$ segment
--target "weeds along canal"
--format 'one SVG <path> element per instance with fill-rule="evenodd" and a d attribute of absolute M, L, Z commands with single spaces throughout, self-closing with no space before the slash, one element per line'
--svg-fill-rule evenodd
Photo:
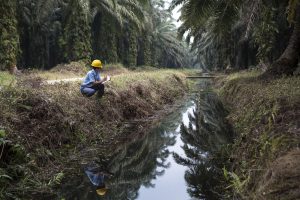
<path fill-rule="evenodd" d="M 148 200 L 156 199 L 161 200 L 170 199 L 177 200 L 200 199 L 219 199 L 225 197 L 223 185 L 223 173 L 222 169 L 226 164 L 227 160 L 224 152 L 226 145 L 232 142 L 233 136 L 231 129 L 225 119 L 226 113 L 216 94 L 210 90 L 209 80 L 204 80 L 198 82 L 197 91 L 191 95 L 191 97 L 171 114 L 161 121 L 156 127 L 151 130 L 141 138 L 135 139 L 114 150 L 112 157 L 103 164 L 100 157 L 90 162 L 82 165 L 81 174 L 71 175 L 63 185 L 60 191 L 59 197 L 66 199 L 101 199 L 120 200 L 127 199 Z"/>

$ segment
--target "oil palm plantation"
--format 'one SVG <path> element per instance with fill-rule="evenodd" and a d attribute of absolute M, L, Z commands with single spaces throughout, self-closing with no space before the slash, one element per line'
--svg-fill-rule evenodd
<path fill-rule="evenodd" d="M 87 63 L 92 59 L 97 57 L 101 59 L 106 63 L 111 63 L 120 62 L 128 66 L 146 65 L 167 66 L 176 67 L 184 65 L 184 61 L 183 57 L 186 57 L 186 48 L 177 38 L 175 34 L 175 28 L 170 20 L 170 13 L 163 9 L 164 1 L 160 0 L 53 0 L 46 1 L 18 0 L 1 3 L 0 9 L 4 11 L 0 16 L 3 29 L 1 33 L 0 59 L 2 64 L 1 69 L 4 70 L 9 67 L 17 65 L 22 68 L 34 68 L 48 69 L 60 63 L 81 60 Z M 8 32 L 12 34 L 5 34 Z"/>
<path fill-rule="evenodd" d="M 181 19 L 183 23 L 179 30 L 180 37 L 187 31 L 188 35 L 187 39 L 194 37 L 193 48 L 197 52 L 198 57 L 208 61 L 211 60 L 211 52 L 217 56 L 216 61 L 212 63 L 206 62 L 205 64 L 217 66 L 220 68 L 229 65 L 240 68 L 244 68 L 266 60 L 275 61 L 270 54 L 277 54 L 278 50 L 278 44 L 282 43 L 282 39 L 277 36 L 286 33 L 291 36 L 289 40 L 283 39 L 288 45 L 284 47 L 280 46 L 280 52 L 285 51 L 274 63 L 265 74 L 290 74 L 294 71 L 298 64 L 299 40 L 299 0 L 271 1 L 263 1 L 259 0 L 253 1 L 248 1 L 232 0 L 228 1 L 204 0 L 172 0 L 171 9 L 181 4 L 182 9 Z M 285 16 L 281 13 L 285 13 L 284 7 L 288 7 L 289 20 L 293 25 L 292 34 L 288 33 L 289 26 L 281 23 Z M 275 17 L 280 15 L 282 18 Z"/>
<path fill-rule="evenodd" d="M 151 27 L 152 27 L 150 36 L 152 41 L 152 57 L 157 57 L 158 55 L 162 55 L 158 59 L 160 65 L 165 66 L 172 66 L 176 67 L 181 66 L 187 66 L 188 62 L 188 48 L 182 41 L 182 40 L 177 37 L 176 32 L 177 28 L 174 24 L 174 20 L 170 11 L 165 8 L 165 2 L 161 0 L 152 0 L 152 10 L 150 11 L 152 18 L 152 22 Z"/>
<path fill-rule="evenodd" d="M 124 61 L 122 53 L 123 54 L 127 53 L 125 58 L 133 57 L 130 61 L 125 64 L 132 65 L 136 65 L 135 61 L 137 56 L 137 39 L 136 35 L 144 28 L 145 14 L 142 6 L 147 1 L 142 1 L 134 0 L 130 1 L 118 0 L 108 0 L 104 1 L 92 0 L 91 2 L 92 16 L 92 23 L 93 43 L 94 57 L 102 57 L 104 61 L 109 63 L 114 62 L 120 62 Z M 118 55 L 118 43 L 121 49 Z M 123 45 L 124 41 L 128 43 L 128 45 Z M 124 46 L 128 48 L 121 48 Z M 127 39 L 131 37 L 131 40 Z"/>
<path fill-rule="evenodd" d="M 156 26 L 154 31 L 151 36 L 152 38 L 154 48 L 156 51 L 154 56 L 161 55 L 160 59 L 159 57 L 159 62 L 160 62 L 162 66 L 166 66 L 170 65 L 175 67 L 182 66 L 186 66 L 187 64 L 186 58 L 188 53 L 184 43 L 180 41 L 178 41 L 176 33 L 176 28 L 174 24 L 170 21 L 168 19 L 167 21 L 163 21 L 157 26 Z"/>
<path fill-rule="evenodd" d="M 53 40 L 57 35 L 61 26 L 61 23 L 56 16 L 57 12 L 57 9 L 61 7 L 61 4 L 56 1 L 52 0 L 45 2 L 40 0 L 36 1 L 26 0 L 17 0 L 18 8 L 18 21 L 21 52 L 22 53 L 19 59 L 19 64 L 24 65 L 28 67 L 32 67 L 47 68 L 49 65 L 52 55 L 51 55 L 54 50 L 55 43 Z"/>
<path fill-rule="evenodd" d="M 178 32 L 180 37 L 187 33 L 186 39 L 189 43 L 191 38 L 193 38 L 192 49 L 198 55 L 198 59 L 201 63 L 202 67 L 207 69 L 218 68 L 224 68 L 225 66 L 230 64 L 228 59 L 229 55 L 228 48 L 235 46 L 230 40 L 231 36 L 231 32 L 234 24 L 236 24 L 239 19 L 240 9 L 242 5 L 242 1 L 237 0 L 227 1 L 204 0 L 199 1 L 195 0 L 173 0 L 170 9 L 172 9 L 178 5 L 182 5 L 181 9 L 182 13 L 180 18 L 183 22 Z"/>

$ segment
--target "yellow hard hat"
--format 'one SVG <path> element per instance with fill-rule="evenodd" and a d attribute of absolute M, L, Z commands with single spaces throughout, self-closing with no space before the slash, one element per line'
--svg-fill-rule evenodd
<path fill-rule="evenodd" d="M 91 65 L 92 67 L 101 68 L 102 68 L 102 64 L 100 60 L 93 60 L 92 64 Z"/>
<path fill-rule="evenodd" d="M 102 189 L 97 189 L 96 191 L 99 196 L 102 196 L 106 194 L 107 190 L 106 188 L 100 188 Z"/>

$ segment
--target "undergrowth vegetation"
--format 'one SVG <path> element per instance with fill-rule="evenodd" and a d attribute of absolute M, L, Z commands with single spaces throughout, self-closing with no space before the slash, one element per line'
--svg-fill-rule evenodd
<path fill-rule="evenodd" d="M 245 199 L 272 199 L 280 197 L 287 199 L 295 199 L 299 197 L 299 176 L 299 146 L 300 142 L 299 133 L 300 106 L 300 81 L 299 77 L 286 77 L 266 81 L 259 78 L 260 73 L 256 71 L 250 72 L 240 72 L 229 76 L 224 80 L 221 81 L 224 85 L 219 92 L 225 103 L 229 108 L 230 112 L 229 119 L 233 125 L 238 136 L 232 148 L 233 167 L 230 171 L 236 176 L 232 176 L 232 186 L 235 190 L 236 194 Z M 284 158 L 285 162 L 278 162 Z"/>
<path fill-rule="evenodd" d="M 156 118 L 157 111 L 162 111 L 166 105 L 170 104 L 183 97 L 189 86 L 184 74 L 174 70 L 157 70 L 146 72 L 130 72 L 113 76 L 111 82 L 106 85 L 106 91 L 104 97 L 100 99 L 96 95 L 90 98 L 83 97 L 79 90 L 80 82 L 74 82 L 51 85 L 43 84 L 41 77 L 26 75 L 13 85 L 5 85 L 0 91 L 0 162 L 1 166 L 0 181 L 4 186 L 0 194 L 0 198 L 16 198 L 25 195 L 31 195 L 45 192 L 51 194 L 51 189 L 63 179 L 67 158 L 79 152 L 83 146 L 99 145 L 107 150 L 118 143 L 117 138 L 126 138 L 125 126 L 132 123 L 147 126 L 152 125 L 148 118 Z M 138 123 L 144 121 L 147 123 Z"/>
<path fill-rule="evenodd" d="M 0 72 L 0 88 L 1 86 L 3 87 L 4 85 L 8 85 L 13 84 L 15 80 L 14 76 L 13 76 L 8 72 Z"/>

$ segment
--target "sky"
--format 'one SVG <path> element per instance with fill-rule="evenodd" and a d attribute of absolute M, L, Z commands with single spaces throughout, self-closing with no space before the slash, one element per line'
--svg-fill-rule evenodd
<path fill-rule="evenodd" d="M 137 200 L 151 200 L 156 199 L 160 200 L 162 199 L 181 200 L 185 200 L 190 199 L 189 193 L 188 195 L 187 190 L 186 182 L 184 177 L 187 167 L 179 164 L 174 160 L 172 153 L 171 153 L 167 159 L 166 163 L 170 163 L 170 167 L 166 169 L 165 173 L 161 176 L 158 176 L 150 182 L 155 185 L 155 187 L 149 188 L 142 186 L 139 192 L 139 196 Z M 186 157 L 184 151 L 182 147 L 184 144 L 180 137 L 180 129 L 181 123 L 174 132 L 176 133 L 176 142 L 174 146 L 168 146 L 168 151 L 171 152 L 175 152 L 181 156 Z M 193 103 L 186 111 L 182 113 L 182 121 L 185 126 L 188 126 L 190 121 L 189 114 L 192 114 L 195 109 L 195 105 Z M 169 135 L 174 131 L 170 131 Z M 189 101 L 188 105 L 191 103 Z"/>
<path fill-rule="evenodd" d="M 178 20 L 181 14 L 181 11 L 180 10 L 182 6 L 181 5 L 176 7 L 175 8 L 172 12 L 172 15 L 175 20 L 174 24 L 175 24 L 178 29 L 182 23 L 183 22 L 179 21 Z M 165 8 L 168 8 L 170 3 L 173 0 L 165 0 Z M 185 37 L 186 37 L 188 33 L 187 32 L 183 35 L 185 39 Z M 192 36 L 190 41 L 193 42 L 194 38 Z"/>
<path fill-rule="evenodd" d="M 181 6 L 177 6 L 172 12 L 172 15 L 175 20 L 175 24 L 177 28 L 178 27 L 183 23 L 179 21 L 178 23 L 177 20 L 179 19 L 180 15 L 180 10 Z M 166 0 L 166 8 L 168 8 L 170 3 L 172 0 Z"/>
<path fill-rule="evenodd" d="M 179 12 L 180 8 L 181 7 L 176 7 L 172 12 L 173 17 L 176 21 L 175 24 L 178 28 L 182 23 L 180 20 L 178 23 L 177 19 L 178 20 L 180 16 L 180 10 Z"/>

